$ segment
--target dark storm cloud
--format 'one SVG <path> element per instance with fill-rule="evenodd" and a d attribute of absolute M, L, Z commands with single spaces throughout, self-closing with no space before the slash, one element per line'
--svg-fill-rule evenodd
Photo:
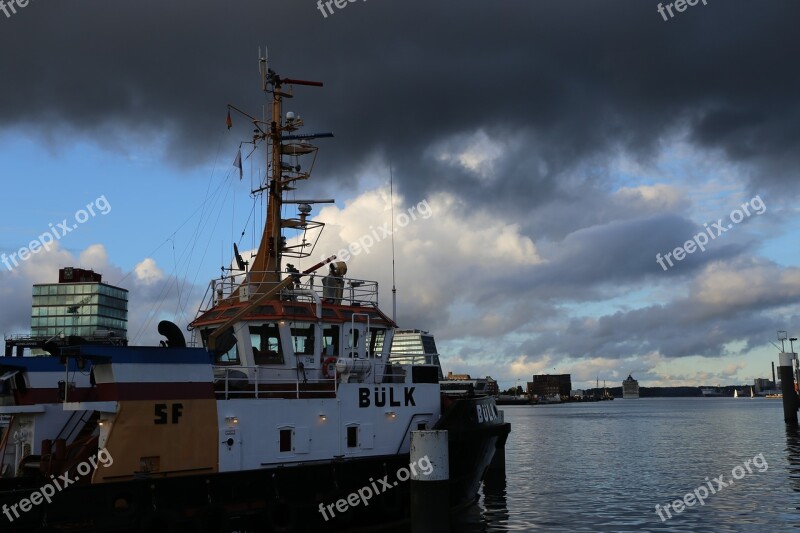
<path fill-rule="evenodd" d="M 395 162 L 399 187 L 423 194 L 434 189 L 451 190 L 469 200 L 502 204 L 517 214 L 565 193 L 565 187 L 589 187 L 586 183 L 561 183 L 565 171 L 616 148 L 646 159 L 664 137 L 681 128 L 689 128 L 689 138 L 702 147 L 720 149 L 732 159 L 756 165 L 755 178 L 773 186 L 786 180 L 798 162 L 798 70 L 788 67 L 800 40 L 794 26 L 800 12 L 798 2 L 728 0 L 694 8 L 665 23 L 657 13 L 655 2 L 626 0 L 566 0 L 557 2 L 391 1 L 351 3 L 324 19 L 313 0 L 210 2 L 38 2 L 7 19 L 0 15 L 1 83 L 0 128 L 37 131 L 60 143 L 77 133 L 123 149 L 128 137 L 166 136 L 166 157 L 175 164 L 194 164 L 212 159 L 223 127 L 225 103 L 258 110 L 255 56 L 258 45 L 269 44 L 273 65 L 282 75 L 325 80 L 326 90 L 299 88 L 293 107 L 306 118 L 310 131 L 334 129 L 337 136 L 323 156 L 322 174 L 341 183 L 352 183 L 353 166 L 376 151 Z M 497 136 L 516 137 L 526 148 L 498 161 L 493 170 L 501 179 L 488 184 L 467 173 L 422 156 L 434 143 L 482 128 Z M 238 128 L 231 137 L 244 135 L 245 123 L 235 118 Z"/>
<path fill-rule="evenodd" d="M 230 147 L 249 134 L 247 122 L 234 113 L 234 130 L 225 132 L 225 105 L 229 102 L 258 115 L 263 100 L 257 86 L 256 53 L 259 46 L 270 46 L 271 66 L 284 76 L 325 81 L 325 89 L 295 87 L 296 98 L 285 105 L 306 119 L 306 131 L 334 131 L 337 138 L 324 141 L 315 173 L 323 188 L 356 187 L 356 174 L 377 154 L 393 164 L 397 189 L 413 202 L 443 190 L 461 198 L 467 211 L 480 207 L 520 226 L 547 262 L 487 276 L 479 287 L 467 290 L 463 299 L 480 306 L 511 294 L 529 300 L 510 310 L 529 319 L 527 330 L 519 318 L 499 327 L 489 319 L 456 326 L 455 296 L 446 293 L 434 306 L 417 302 L 401 311 L 401 322 L 431 330 L 476 331 L 489 335 L 521 330 L 540 334 L 523 347 L 523 353 L 622 357 L 658 350 L 667 356 L 720 354 L 724 343 L 736 338 L 757 346 L 762 332 L 776 328 L 770 311 L 790 302 L 779 296 L 747 301 L 736 313 L 689 298 L 605 316 L 592 323 L 558 316 L 565 328 L 536 329 L 552 304 L 597 300 L 659 280 L 698 277 L 716 261 L 735 261 L 751 245 L 744 231 L 662 273 L 654 254 L 674 249 L 697 232 L 687 207 L 619 198 L 609 162 L 620 154 L 645 166 L 677 138 L 739 164 L 758 194 L 769 188 L 792 193 L 800 160 L 800 74 L 793 61 L 800 45 L 800 3 L 790 0 L 715 0 L 663 21 L 650 0 L 457 1 L 379 0 L 352 3 L 324 19 L 313 0 L 253 0 L 181 2 L 36 1 L 9 19 L 0 15 L 0 128 L 6 134 L 42 135 L 57 147 L 85 137 L 123 153 L 143 140 L 164 145 L 164 160 L 173 165 L 188 167 L 213 161 L 221 140 Z M 488 163 L 491 176 L 436 158 L 442 146 L 458 151 L 458 143 L 481 131 L 503 151 Z M 138 286 L 137 308 L 154 308 L 161 299 L 161 286 Z M 131 318 L 131 332 L 150 336 L 159 317 L 144 313 Z M 27 282 L 12 308 L 29 309 Z M 0 316 L 0 323 L 25 324 L 27 316 Z"/>

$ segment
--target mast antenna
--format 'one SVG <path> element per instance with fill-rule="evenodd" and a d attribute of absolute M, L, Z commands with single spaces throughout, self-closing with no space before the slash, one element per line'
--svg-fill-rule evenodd
<path fill-rule="evenodd" d="M 394 226 L 393 194 L 393 172 L 391 162 L 390 165 L 390 196 L 391 218 L 391 225 L 392 233 L 391 237 L 392 255 L 392 320 L 396 323 L 397 317 L 396 313 L 397 301 L 396 297 L 397 293 L 396 287 L 395 266 L 395 239 L 394 235 L 395 231 Z"/>
<path fill-rule="evenodd" d="M 261 53 L 261 47 L 259 46 L 258 54 L 259 58 L 259 70 L 261 77 L 261 85 L 260 90 L 265 91 L 268 89 L 267 84 L 268 54 L 268 49 L 265 45 L 264 54 L 262 57 Z"/>

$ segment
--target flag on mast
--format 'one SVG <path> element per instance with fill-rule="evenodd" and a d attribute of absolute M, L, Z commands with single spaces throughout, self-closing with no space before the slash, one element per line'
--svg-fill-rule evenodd
<path fill-rule="evenodd" d="M 228 129 L 231 129 L 232 125 L 232 121 L 230 113 L 230 108 L 228 108 L 226 121 L 226 125 Z"/>
<path fill-rule="evenodd" d="M 240 179 L 241 181 L 243 178 L 243 173 L 241 155 L 241 148 L 239 148 L 239 150 L 235 159 L 233 165 L 239 169 Z"/>

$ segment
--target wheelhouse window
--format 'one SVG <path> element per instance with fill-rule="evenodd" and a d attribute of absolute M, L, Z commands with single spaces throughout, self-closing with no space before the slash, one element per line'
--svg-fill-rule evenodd
<path fill-rule="evenodd" d="M 235 343 L 232 348 L 227 352 L 223 354 L 216 356 L 216 364 L 221 365 L 236 365 L 240 364 L 237 345 Z"/>
<path fill-rule="evenodd" d="M 217 345 L 226 345 L 230 344 L 231 346 L 226 352 L 215 354 L 215 365 L 237 365 L 241 364 L 240 362 L 236 340 L 233 335 L 227 335 L 223 334 L 217 341 Z M 213 330 L 209 329 L 203 329 L 201 332 L 201 336 L 204 348 L 208 346 L 208 337 Z"/>
<path fill-rule="evenodd" d="M 314 332 L 315 328 L 314 324 L 300 323 L 296 323 L 291 327 L 292 345 L 295 355 L 314 355 Z"/>
<path fill-rule="evenodd" d="M 327 327 L 323 330 L 323 338 L 322 342 L 323 346 L 323 354 L 325 357 L 332 356 L 339 356 L 339 343 L 340 327 L 335 325 Z"/>
<path fill-rule="evenodd" d="M 249 329 L 255 364 L 260 365 L 283 364 L 284 359 L 280 341 L 279 329 L 277 323 L 266 323 L 260 326 L 249 326 Z"/>

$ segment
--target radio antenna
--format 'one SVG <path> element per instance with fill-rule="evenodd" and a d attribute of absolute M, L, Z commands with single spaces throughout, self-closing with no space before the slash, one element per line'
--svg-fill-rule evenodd
<path fill-rule="evenodd" d="M 396 313 L 397 301 L 396 295 L 397 296 L 395 272 L 395 241 L 394 232 L 395 234 L 394 226 L 393 193 L 393 175 L 392 166 L 390 162 L 390 196 L 391 218 L 391 229 L 392 233 L 391 237 L 392 255 L 392 320 L 396 323 L 397 317 Z"/>

